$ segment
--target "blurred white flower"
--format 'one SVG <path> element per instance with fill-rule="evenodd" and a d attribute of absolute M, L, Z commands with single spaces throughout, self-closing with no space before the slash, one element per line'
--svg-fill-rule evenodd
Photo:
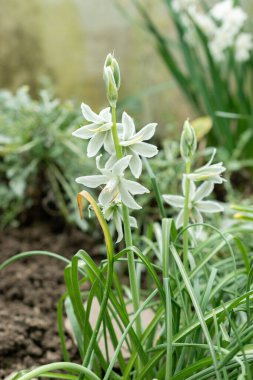
<path fill-rule="evenodd" d="M 121 203 L 115 202 L 117 203 L 112 203 L 108 206 L 103 208 L 103 213 L 107 221 L 113 220 L 111 221 L 113 221 L 116 228 L 118 234 L 118 238 L 116 242 L 116 243 L 120 242 L 123 238 L 123 226 L 122 228 L 123 219 L 122 208 Z M 130 225 L 133 228 L 137 228 L 137 222 L 135 218 L 131 216 L 129 217 Z"/>
<path fill-rule="evenodd" d="M 222 21 L 228 14 L 232 9 L 233 8 L 233 4 L 232 0 L 226 0 L 219 2 L 213 6 L 211 10 L 210 11 L 211 16 L 216 20 L 218 21 Z"/>
<path fill-rule="evenodd" d="M 251 34 L 247 33 L 241 33 L 237 38 L 235 44 L 235 57 L 236 61 L 240 62 L 244 62 L 248 61 L 250 57 L 250 53 L 252 52 L 253 48 L 253 38 Z"/>
<path fill-rule="evenodd" d="M 98 198 L 99 203 L 105 207 L 109 206 L 113 202 L 118 202 L 122 201 L 126 206 L 132 209 L 141 209 L 141 206 L 134 200 L 133 195 L 148 193 L 149 191 L 148 189 L 134 181 L 128 180 L 124 178 L 124 173 L 129 164 L 131 157 L 129 155 L 119 160 L 110 168 L 106 167 L 104 168 L 100 168 L 99 163 L 101 156 L 97 157 L 97 166 L 102 175 L 83 176 L 76 179 L 76 182 L 81 184 L 87 187 L 94 188 L 105 185 Z"/>
<path fill-rule="evenodd" d="M 113 151 L 113 143 L 111 134 L 112 122 L 112 116 L 110 111 L 110 107 L 104 109 L 98 114 L 92 111 L 90 107 L 86 104 L 82 103 L 81 107 L 83 115 L 86 121 L 90 123 L 78 129 L 72 133 L 73 136 L 78 137 L 82 139 L 90 139 L 87 149 L 87 153 L 88 157 L 92 157 L 96 155 L 104 145 L 105 150 L 109 152 Z"/>
<path fill-rule="evenodd" d="M 212 18 L 208 15 L 201 12 L 191 12 L 191 16 L 194 22 L 201 30 L 207 37 L 212 37 L 215 33 L 217 27 L 215 23 Z"/>
<path fill-rule="evenodd" d="M 194 182 L 190 181 L 189 203 L 190 219 L 195 223 L 203 223 L 203 218 L 201 213 L 214 213 L 221 212 L 225 209 L 221 205 L 216 202 L 212 201 L 203 201 L 203 197 L 204 198 L 208 197 L 212 192 L 215 185 L 210 181 L 203 182 L 198 188 L 195 186 Z M 183 226 L 184 214 L 184 208 L 186 189 L 186 177 L 184 174 L 182 185 L 183 196 L 171 195 L 163 195 L 164 200 L 170 205 L 176 208 L 182 208 L 178 215 L 176 219 L 176 227 L 177 229 Z"/>

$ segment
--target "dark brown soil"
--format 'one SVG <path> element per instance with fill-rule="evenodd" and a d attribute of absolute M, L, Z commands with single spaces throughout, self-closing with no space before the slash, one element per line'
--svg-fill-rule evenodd
<path fill-rule="evenodd" d="M 21 369 L 30 368 L 55 361 L 62 360 L 60 349 L 60 344 L 57 329 L 56 313 L 57 301 L 65 289 L 63 275 L 64 263 L 52 258 L 38 256 L 19 261 L 11 265 L 0 272 L 0 380 L 4 378 L 13 372 Z M 92 253 L 96 254 L 91 239 L 82 232 L 74 229 L 61 232 L 56 234 L 50 226 L 42 224 L 19 229 L 5 231 L 0 234 L 0 263 L 9 257 L 20 252 L 35 250 L 46 250 L 58 253 L 70 259 L 80 248 L 88 249 L 92 247 Z M 68 343 L 74 358 L 79 358 L 70 338 Z"/>

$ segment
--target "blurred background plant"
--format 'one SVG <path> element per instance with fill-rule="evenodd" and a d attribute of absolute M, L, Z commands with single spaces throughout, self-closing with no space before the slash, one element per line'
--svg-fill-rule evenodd
<path fill-rule="evenodd" d="M 29 94 L 28 87 L 22 87 L 14 94 L 4 89 L 0 93 L 0 174 L 1 182 L 0 186 L 1 208 L 2 217 L 0 227 L 3 228 L 9 224 L 14 225 L 18 218 L 25 221 L 28 216 L 32 217 L 33 210 L 38 209 L 54 217 L 61 216 L 69 223 L 77 223 L 82 229 L 87 225 L 79 220 L 75 199 L 78 190 L 73 178 L 81 171 L 92 170 L 89 163 L 82 160 L 83 145 L 70 140 L 71 133 L 82 121 L 81 113 L 76 108 L 72 102 L 68 101 L 62 102 L 46 90 L 41 90 L 38 101 L 33 100 Z"/>
<path fill-rule="evenodd" d="M 213 119 L 213 127 L 210 133 L 211 142 L 226 148 L 229 156 L 240 143 L 240 158 L 252 158 L 252 152 L 251 145 L 253 141 L 252 117 L 253 111 L 253 96 L 252 91 L 253 37 L 251 31 L 252 26 L 248 21 L 246 10 L 242 8 L 240 1 L 224 0 L 219 2 L 192 0 L 160 0 L 173 23 L 176 36 L 171 36 L 168 30 L 164 31 L 148 9 L 146 1 L 132 0 L 132 1 L 142 18 L 142 24 L 153 37 L 157 52 L 189 101 L 200 115 L 208 114 Z M 233 118 L 226 117 L 226 113 L 235 114 Z"/>

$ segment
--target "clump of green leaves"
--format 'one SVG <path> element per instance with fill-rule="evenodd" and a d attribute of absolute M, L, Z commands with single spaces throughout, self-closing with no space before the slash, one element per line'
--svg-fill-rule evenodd
<path fill-rule="evenodd" d="M 14 225 L 19 220 L 20 216 L 26 214 L 30 208 L 43 206 L 44 210 L 50 214 L 63 216 L 67 222 L 77 223 L 84 228 L 85 223 L 80 223 L 74 198 L 78 188 L 72 181 L 80 166 L 91 170 L 88 164 L 81 157 L 82 149 L 81 145 L 70 140 L 69 135 L 80 124 L 82 119 L 71 101 L 62 102 L 54 97 L 46 90 L 41 91 L 38 100 L 33 100 L 30 96 L 27 87 L 22 87 L 14 94 L 4 90 L 0 91 L 0 174 L 1 182 L 0 186 L 1 206 L 1 229 L 9 224 Z"/>
<path fill-rule="evenodd" d="M 120 123 L 116 121 L 117 89 L 113 84 L 113 71 L 106 82 L 108 100 L 111 106 L 97 114 L 89 106 L 82 104 L 83 115 L 89 123 L 74 132 L 74 136 L 90 141 L 87 150 L 89 156 L 94 157 L 102 150 L 105 160 L 97 155 L 96 164 L 100 174 L 78 177 L 76 181 L 86 187 L 78 195 L 78 205 L 82 216 L 82 198 L 86 199 L 96 216 L 104 236 L 107 257 L 99 263 L 95 262 L 86 250 L 79 250 L 70 261 L 52 252 L 33 251 L 14 256 L 1 265 L 0 270 L 19 259 L 37 255 L 45 255 L 66 262 L 64 274 L 66 290 L 58 302 L 58 325 L 64 362 L 51 363 L 17 375 L 14 379 L 29 380 L 38 376 L 63 378 L 74 380 L 90 379 L 119 380 L 164 379 L 168 380 L 241 379 L 252 380 L 253 362 L 253 316 L 252 311 L 253 288 L 252 248 L 246 243 L 252 230 L 252 220 L 238 223 L 223 219 L 219 225 L 205 222 L 202 213 L 222 213 L 226 207 L 214 201 L 202 199 L 212 196 L 213 188 L 224 181 L 222 175 L 225 169 L 222 163 L 214 163 L 215 149 L 208 163 L 196 169 L 197 140 L 194 130 L 188 120 L 184 126 L 180 144 L 184 167 L 183 177 L 175 178 L 175 182 L 181 182 L 183 195 L 162 195 L 155 175 L 146 159 L 151 152 L 156 153 L 155 147 L 145 141 L 152 137 L 155 126 L 153 122 L 136 133 L 133 120 L 124 113 Z M 141 207 L 134 199 L 135 195 L 146 194 L 147 189 L 138 182 L 142 169 L 141 158 L 145 162 L 161 216 L 159 221 L 144 224 L 143 233 L 132 235 L 132 227 L 136 227 L 136 223 L 131 223 L 130 214 L 134 209 L 139 214 Z M 66 344 L 64 314 L 67 318 L 80 356 L 80 364 L 73 363 Z M 116 268 L 124 262 L 128 262 L 128 280 L 126 285 Z M 181 209 L 175 220 L 167 217 L 168 208 L 162 201 Z M 108 222 L 113 223 L 118 231 L 117 242 L 110 231 Z M 83 283 L 88 283 L 90 291 L 83 291 Z M 129 166 L 135 154 L 135 165 Z M 145 312 L 150 316 L 144 324 Z M 131 174 L 135 177 L 135 181 L 128 179 Z M 98 310 L 94 311 L 95 303 L 99 304 Z M 98 189 L 91 194 L 89 188 Z M 123 247 L 118 243 L 124 239 Z"/>

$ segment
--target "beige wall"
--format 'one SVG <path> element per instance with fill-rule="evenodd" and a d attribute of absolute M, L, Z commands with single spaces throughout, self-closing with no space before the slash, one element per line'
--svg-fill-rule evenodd
<path fill-rule="evenodd" d="M 102 66 L 107 53 L 114 50 L 121 67 L 123 79 L 121 93 L 121 99 L 128 99 L 127 107 L 143 122 L 151 120 L 160 122 L 162 132 L 167 122 L 176 121 L 180 126 L 185 117 L 193 116 L 193 112 L 186 104 L 163 64 L 157 56 L 153 47 L 151 39 L 135 23 L 131 23 L 119 10 L 115 5 L 116 0 L 0 0 L 0 37 L 2 42 L 0 48 L 0 68 L 1 72 L 0 85 L 14 89 L 23 84 L 28 83 L 34 93 L 42 76 L 48 76 L 53 81 L 58 95 L 64 98 L 73 97 L 86 102 L 95 107 L 102 107 L 105 103 L 105 98 L 102 77 Z M 151 13 L 165 30 L 171 31 L 169 20 L 160 0 L 145 1 Z M 126 6 L 132 16 L 137 18 L 130 5 L 131 0 L 117 0 L 122 4 Z M 137 101 L 129 100 L 134 95 Z M 164 91 L 157 91 L 160 87 Z"/>

